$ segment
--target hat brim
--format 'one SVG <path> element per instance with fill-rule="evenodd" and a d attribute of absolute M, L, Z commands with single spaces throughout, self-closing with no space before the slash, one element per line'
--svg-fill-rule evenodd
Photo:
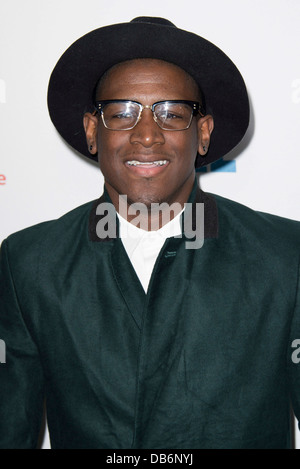
<path fill-rule="evenodd" d="M 51 75 L 48 90 L 48 107 L 51 120 L 62 137 L 76 150 L 90 159 L 97 160 L 97 154 L 94 158 L 88 151 L 83 125 L 83 113 L 94 110 L 93 93 L 96 84 L 105 71 L 117 63 L 136 58 L 152 58 L 164 60 L 176 64 L 192 76 L 200 87 L 205 97 L 206 112 L 214 117 L 214 128 L 208 153 L 202 158 L 198 153 L 195 166 L 200 167 L 213 162 L 224 156 L 240 142 L 246 132 L 249 122 L 249 104 L 247 90 L 243 79 L 235 64 L 218 47 L 201 37 L 173 26 L 142 22 L 130 22 L 103 27 L 90 32 L 79 39 L 70 46 L 58 61 Z"/>

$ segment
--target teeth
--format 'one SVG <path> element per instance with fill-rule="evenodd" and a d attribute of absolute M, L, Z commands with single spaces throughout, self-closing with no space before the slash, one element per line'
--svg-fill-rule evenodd
<path fill-rule="evenodd" d="M 143 166 L 152 165 L 161 166 L 166 164 L 167 162 L 167 160 L 161 160 L 149 162 L 142 162 L 135 160 L 130 160 L 132 161 L 127 161 L 127 164 L 133 166 Z"/>

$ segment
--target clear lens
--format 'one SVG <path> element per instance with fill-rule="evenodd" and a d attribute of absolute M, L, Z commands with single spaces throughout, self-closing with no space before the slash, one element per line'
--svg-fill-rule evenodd
<path fill-rule="evenodd" d="M 160 127 L 166 130 L 182 130 L 188 128 L 190 124 L 192 117 L 193 112 L 190 106 L 186 104 L 182 103 L 170 103 L 166 102 L 155 105 L 154 114 L 156 121 Z"/>
<path fill-rule="evenodd" d="M 140 108 L 138 104 L 127 102 L 121 102 L 119 103 L 110 103 L 105 106 L 102 112 L 103 117 L 105 126 L 110 129 L 115 130 L 124 130 L 132 128 L 135 126 L 139 118 L 140 112 Z"/>

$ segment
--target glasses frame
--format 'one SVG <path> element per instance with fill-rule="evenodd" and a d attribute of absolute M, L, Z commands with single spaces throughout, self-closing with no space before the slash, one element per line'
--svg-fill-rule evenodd
<path fill-rule="evenodd" d="M 96 112 L 100 114 L 102 119 L 103 125 L 109 130 L 119 131 L 124 130 L 131 130 L 137 125 L 141 118 L 143 109 L 147 109 L 151 110 L 153 114 L 153 118 L 156 123 L 162 130 L 171 131 L 177 131 L 186 130 L 190 127 L 193 117 L 199 114 L 203 117 L 205 116 L 205 111 L 203 107 L 200 103 L 196 101 L 184 100 L 165 100 L 156 102 L 151 105 L 143 105 L 136 101 L 130 100 L 117 99 L 113 100 L 106 100 L 96 101 L 94 105 Z M 164 104 L 166 103 L 175 104 L 179 103 L 188 105 L 192 108 L 192 112 L 189 124 L 185 128 L 181 129 L 166 129 L 161 126 L 158 121 L 155 114 L 155 107 L 160 104 Z M 107 126 L 104 119 L 103 112 L 106 105 L 112 103 L 124 103 L 135 104 L 139 106 L 139 114 L 136 123 L 132 126 L 125 129 L 112 129 Z"/>

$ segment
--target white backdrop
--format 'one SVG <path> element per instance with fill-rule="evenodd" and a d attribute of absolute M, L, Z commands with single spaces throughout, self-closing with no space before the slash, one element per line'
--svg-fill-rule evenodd
<path fill-rule="evenodd" d="M 220 168 L 209 168 L 209 172 L 201 173 L 200 184 L 203 189 L 235 200 L 256 209 L 295 219 L 300 220 L 300 186 L 299 182 L 300 160 L 299 139 L 300 115 L 300 0 L 209 0 L 186 0 L 182 2 L 154 0 L 147 2 L 143 0 L 105 0 L 2 0 L 0 7 L 0 110 L 1 128 L 0 153 L 0 241 L 12 232 L 42 221 L 58 217 L 75 207 L 99 196 L 102 192 L 103 178 L 97 166 L 74 154 L 60 138 L 49 119 L 46 102 L 47 87 L 50 74 L 59 57 L 72 42 L 92 29 L 118 22 L 126 22 L 137 16 L 159 16 L 167 18 L 180 27 L 201 35 L 217 45 L 235 62 L 245 79 L 251 100 L 252 111 L 250 128 L 239 155 L 235 152 L 227 156 L 228 163 Z M 43 448 L 49 448 L 48 434 L 46 430 Z M 297 429 L 297 447 L 300 448 L 300 437 Z"/>

